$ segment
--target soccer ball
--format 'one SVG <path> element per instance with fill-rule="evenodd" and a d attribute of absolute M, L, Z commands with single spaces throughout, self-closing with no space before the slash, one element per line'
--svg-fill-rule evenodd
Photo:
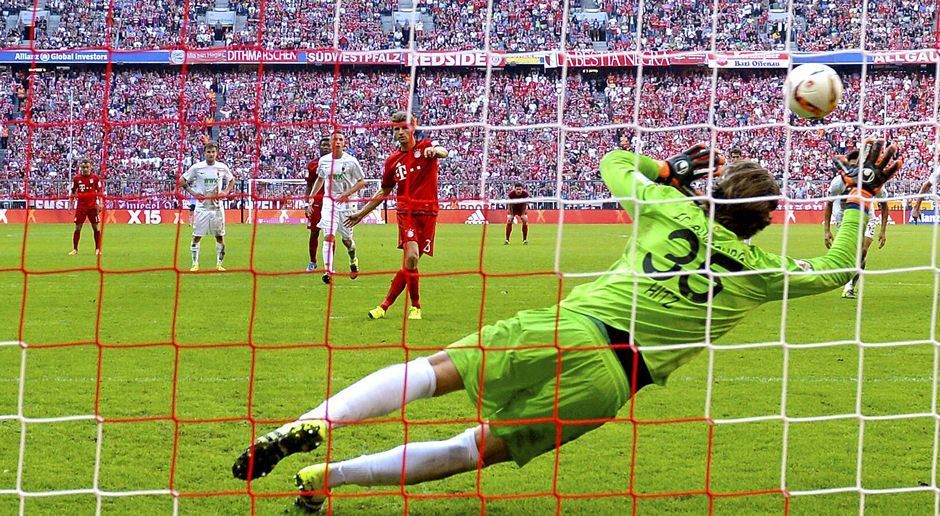
<path fill-rule="evenodd" d="M 802 118 L 815 120 L 823 118 L 834 110 L 842 98 L 843 86 L 840 78 L 836 71 L 830 67 L 822 64 L 804 64 L 791 70 L 784 83 L 784 96 L 791 111 Z"/>

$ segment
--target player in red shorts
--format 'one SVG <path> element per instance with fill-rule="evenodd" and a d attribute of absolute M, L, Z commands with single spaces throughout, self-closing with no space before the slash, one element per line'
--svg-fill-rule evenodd
<path fill-rule="evenodd" d="M 80 163 L 80 174 L 75 176 L 72 181 L 72 187 L 70 193 L 70 198 L 75 200 L 75 215 L 74 219 L 75 227 L 73 234 L 73 248 L 69 255 L 71 256 L 78 255 L 78 249 L 82 227 L 87 219 L 92 227 L 96 254 L 100 254 L 100 233 L 99 224 L 100 202 L 99 196 L 102 190 L 101 181 L 97 175 L 92 173 L 92 169 L 90 161 L 86 159 Z"/>
<path fill-rule="evenodd" d="M 314 195 L 312 204 L 308 206 L 306 211 L 307 223 L 307 228 L 310 232 L 308 243 L 309 261 L 306 271 L 309 272 L 316 270 L 317 266 L 318 239 L 320 232 L 318 225 L 320 221 L 323 201 L 322 192 L 322 188 L 316 192 L 312 191 L 317 178 L 317 173 L 318 159 L 312 159 L 307 164 L 306 187 L 304 197 L 305 201 Z M 322 136 L 319 142 L 319 158 L 331 152 L 330 138 L 326 136 Z"/>
<path fill-rule="evenodd" d="M 527 208 L 528 202 L 524 201 L 523 202 L 513 203 L 508 205 L 508 216 L 506 228 L 506 236 L 504 245 L 509 245 L 514 221 L 517 216 L 522 223 L 523 245 L 527 245 L 528 223 Z M 515 183 L 513 190 L 509 192 L 508 198 L 512 200 L 517 199 L 525 199 L 529 197 L 528 191 L 524 189 L 521 183 Z"/>
<path fill-rule="evenodd" d="M 396 204 L 399 233 L 399 247 L 404 253 L 403 266 L 393 278 L 390 289 L 383 303 L 369 312 L 369 318 L 376 319 L 384 317 L 387 310 L 407 286 L 412 305 L 407 318 L 414 320 L 422 318 L 419 296 L 419 281 L 418 260 L 423 253 L 433 257 L 434 238 L 438 208 L 438 160 L 449 157 L 446 148 L 427 138 L 416 140 L 415 134 L 417 119 L 400 110 L 392 115 L 391 122 L 398 124 L 393 129 L 393 137 L 399 144 L 399 148 L 386 159 L 381 188 L 362 209 L 348 217 L 345 223 L 349 228 L 357 224 L 386 198 L 397 184 Z"/>

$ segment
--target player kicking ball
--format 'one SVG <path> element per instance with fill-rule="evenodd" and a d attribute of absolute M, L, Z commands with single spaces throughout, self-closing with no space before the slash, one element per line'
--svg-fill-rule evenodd
<path fill-rule="evenodd" d="M 827 248 L 831 247 L 833 240 L 833 236 L 830 229 L 830 220 L 835 219 L 836 228 L 840 228 L 845 209 L 847 199 L 832 199 L 832 197 L 845 196 L 849 190 L 840 174 L 833 178 L 830 183 L 824 214 L 824 243 Z M 869 204 L 869 219 L 865 229 L 861 251 L 860 268 L 865 269 L 868 252 L 874 240 L 877 223 L 875 217 L 875 202 Z M 886 245 L 886 231 L 888 223 L 888 203 L 883 201 L 877 203 L 881 213 L 880 229 L 878 237 L 879 241 L 879 250 Z M 843 286 L 842 299 L 856 299 L 855 287 L 860 277 L 858 272 Z M 858 151 L 853 151 L 847 155 L 848 167 L 857 167 Z M 887 192 L 884 188 L 877 193 L 877 198 L 883 199 L 887 196 Z"/>
<path fill-rule="evenodd" d="M 664 385 L 670 374 L 705 348 L 687 344 L 719 339 L 754 309 L 769 301 L 822 293 L 840 287 L 851 273 L 834 271 L 854 267 L 859 227 L 867 222 L 866 204 L 900 168 L 895 146 L 885 148 L 882 141 L 866 142 L 865 184 L 856 185 L 857 170 L 842 162 L 851 189 L 839 237 L 824 256 L 805 260 L 775 255 L 741 241 L 769 225 L 781 191 L 772 175 L 755 161 L 742 160 L 729 165 L 713 191 L 716 202 L 693 203 L 674 183 L 685 187 L 708 173 L 710 162 L 721 164 L 701 143 L 663 162 L 620 149 L 606 154 L 600 165 L 603 181 L 642 228 L 605 276 L 574 288 L 558 306 L 522 311 L 510 319 L 496 322 L 432 355 L 382 369 L 349 386 L 295 421 L 258 438 L 233 464 L 233 475 L 242 479 L 263 477 L 286 455 L 315 449 L 333 431 L 349 424 L 399 411 L 404 403 L 464 390 L 487 422 L 443 441 L 413 442 L 382 452 L 343 461 L 317 464 L 301 469 L 294 478 L 301 492 L 295 504 L 311 512 L 319 510 L 332 490 L 348 484 L 365 486 L 413 484 L 438 479 L 511 460 L 521 467 L 535 458 L 581 436 L 615 417 L 622 406 L 646 384 Z M 752 272 L 756 273 L 716 276 L 711 273 Z"/>
<path fill-rule="evenodd" d="M 397 185 L 396 207 L 399 233 L 398 248 L 404 251 L 403 266 L 394 277 L 387 295 L 381 305 L 369 311 L 369 319 L 385 318 L 386 312 L 407 286 L 411 303 L 408 315 L 409 320 L 421 320 L 422 316 L 419 294 L 419 277 L 418 262 L 422 255 L 432 256 L 438 209 L 438 162 L 449 155 L 448 151 L 436 142 L 426 138 L 418 140 L 415 135 L 417 120 L 402 111 L 392 114 L 393 136 L 399 146 L 386 160 L 380 189 L 361 210 L 349 216 L 346 221 L 347 227 L 353 227 L 385 200 Z"/>
<path fill-rule="evenodd" d="M 225 215 L 220 201 L 230 193 L 234 186 L 234 176 L 227 165 L 217 160 L 218 148 L 215 143 L 207 143 L 204 148 L 204 160 L 192 165 L 181 178 L 180 187 L 197 201 L 193 216 L 193 236 L 191 246 L 192 263 L 191 272 L 199 271 L 200 241 L 207 234 L 215 235 L 217 254 L 216 270 L 224 272 L 223 261 L 225 254 Z"/>
<path fill-rule="evenodd" d="M 517 217 L 522 224 L 523 245 L 528 245 L 527 235 L 528 231 L 527 200 L 514 203 L 508 204 L 507 217 L 507 221 L 504 245 L 509 245 L 514 221 Z M 527 199 L 529 195 L 528 191 L 524 189 L 522 184 L 517 182 L 512 190 L 508 193 L 508 199 L 512 200 Z"/>
<path fill-rule="evenodd" d="M 344 135 L 340 132 L 334 132 L 331 143 L 332 151 L 319 159 L 317 167 L 317 178 L 311 191 L 317 192 L 326 185 L 318 227 L 324 231 L 324 241 L 322 249 L 324 265 L 326 270 L 322 277 L 324 283 L 329 284 L 335 271 L 333 262 L 335 242 L 335 234 L 339 232 L 349 257 L 350 279 L 357 279 L 359 267 L 355 242 L 353 238 L 353 227 L 343 224 L 354 211 L 358 200 L 354 197 L 365 185 L 364 173 L 358 160 L 345 152 L 346 142 Z M 314 209 L 315 198 L 311 197 L 308 212 Z"/>
<path fill-rule="evenodd" d="M 101 180 L 96 174 L 92 174 L 91 162 L 86 159 L 80 163 L 80 174 L 73 177 L 70 194 L 75 203 L 74 229 L 72 241 L 74 246 L 68 254 L 72 256 L 78 255 L 82 228 L 86 219 L 87 219 L 92 228 L 96 255 L 100 255 L 100 227 L 99 215 L 101 211 L 100 195 L 102 191 Z"/>

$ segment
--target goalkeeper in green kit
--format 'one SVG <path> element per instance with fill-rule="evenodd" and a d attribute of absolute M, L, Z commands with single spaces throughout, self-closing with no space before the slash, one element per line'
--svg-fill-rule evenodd
<path fill-rule="evenodd" d="M 772 176 L 755 161 L 740 160 L 711 175 L 710 167 L 724 163 L 701 143 L 664 162 L 620 149 L 606 154 L 600 165 L 603 181 L 636 223 L 635 238 L 612 268 L 596 281 L 576 287 L 558 306 L 522 311 L 509 319 L 497 322 L 431 356 L 384 368 L 349 386 L 298 419 L 260 437 L 236 459 L 232 474 L 243 479 L 263 477 L 286 455 L 313 450 L 336 428 L 400 410 L 403 403 L 465 390 L 486 423 L 443 441 L 415 442 L 380 453 L 306 467 L 294 477 L 301 492 L 296 504 L 309 511 L 318 511 L 332 489 L 349 483 L 364 486 L 412 484 L 441 478 L 510 460 L 521 466 L 615 417 L 618 411 L 640 388 L 652 383 L 663 385 L 671 373 L 741 321 L 750 310 L 788 294 L 790 298 L 826 292 L 841 287 L 854 273 L 859 228 L 866 226 L 866 203 L 902 166 L 895 147 L 880 140 L 865 140 L 862 151 L 835 158 L 835 167 L 851 188 L 839 237 L 824 256 L 803 260 L 775 255 L 743 242 L 769 225 L 781 191 Z M 720 173 L 723 177 L 713 186 L 713 201 L 697 203 L 690 199 L 692 181 Z"/>

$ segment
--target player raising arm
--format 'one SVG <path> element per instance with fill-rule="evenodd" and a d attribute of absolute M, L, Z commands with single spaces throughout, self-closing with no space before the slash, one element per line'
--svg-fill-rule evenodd
<path fill-rule="evenodd" d="M 216 269 L 220 271 L 226 270 L 222 265 L 225 254 L 225 217 L 221 202 L 230 193 L 234 186 L 234 177 L 227 164 L 217 161 L 218 147 L 213 143 L 207 143 L 204 148 L 204 160 L 192 165 L 181 178 L 180 187 L 197 201 L 193 217 L 193 236 L 191 245 L 192 265 L 190 271 L 199 271 L 199 261 L 200 243 L 203 236 L 210 234 L 215 236 L 217 244 L 217 260 Z"/>
<path fill-rule="evenodd" d="M 714 186 L 715 204 L 699 206 L 674 187 L 659 182 L 687 187 L 692 180 L 704 176 L 711 159 L 701 144 L 663 162 L 620 149 L 606 154 L 600 165 L 603 181 L 641 227 L 608 273 L 593 282 L 575 287 L 558 306 L 520 312 L 510 319 L 496 322 L 432 355 L 382 369 L 345 388 L 299 419 L 258 438 L 233 464 L 233 474 L 240 479 L 263 477 L 283 456 L 316 448 L 331 432 L 347 424 L 385 415 L 412 401 L 464 390 L 487 422 L 444 441 L 409 443 L 387 451 L 340 462 L 314 464 L 301 470 L 294 478 L 302 491 L 296 503 L 311 512 L 320 509 L 331 489 L 348 484 L 369 486 L 412 484 L 441 478 L 510 460 L 521 466 L 615 417 L 620 409 L 640 388 L 653 382 L 663 386 L 671 373 L 707 347 L 703 343 L 720 338 L 744 318 L 746 313 L 768 301 L 827 292 L 845 283 L 855 265 L 857 232 L 868 216 L 863 206 L 899 168 L 893 146 L 883 149 L 883 141 L 866 143 L 872 151 L 865 163 L 867 182 L 859 189 L 851 176 L 845 181 L 853 187 L 838 237 L 826 255 L 804 261 L 775 255 L 741 241 L 768 226 L 780 191 L 773 177 L 756 162 L 743 160 L 730 164 L 723 180 Z M 746 271 L 754 274 L 712 275 Z"/>
<path fill-rule="evenodd" d="M 918 221 L 921 216 L 921 205 L 926 193 L 931 191 L 932 188 L 936 188 L 940 182 L 940 165 L 935 170 L 922 185 L 918 193 L 918 195 L 911 213 L 911 221 Z M 938 213 L 938 210 L 935 199 L 934 204 L 934 213 Z"/>
<path fill-rule="evenodd" d="M 82 228 L 87 218 L 92 228 L 96 255 L 100 253 L 100 236 L 99 217 L 101 205 L 100 196 L 102 189 L 100 178 L 96 174 L 92 174 L 91 162 L 86 159 L 81 161 L 80 168 L 80 174 L 73 177 L 70 193 L 70 198 L 75 200 L 75 213 L 74 220 L 75 226 L 73 234 L 73 249 L 69 252 L 70 256 L 78 255 L 79 244 Z"/>
<path fill-rule="evenodd" d="M 357 224 L 383 201 L 397 185 L 396 207 L 399 233 L 398 247 L 404 251 L 403 266 L 393 278 L 388 294 L 381 305 L 369 311 L 368 315 L 370 319 L 382 318 L 407 285 L 411 303 L 408 318 L 414 320 L 422 319 L 419 295 L 419 279 L 418 262 L 421 255 L 426 254 L 432 257 L 438 209 L 438 160 L 450 155 L 446 149 L 430 139 L 416 140 L 415 133 L 417 120 L 402 111 L 392 114 L 391 121 L 396 124 L 393 128 L 393 136 L 400 148 L 390 155 L 386 161 L 380 189 L 362 209 L 347 218 L 346 225 L 350 228 Z"/>
<path fill-rule="evenodd" d="M 515 218 L 519 218 L 522 224 L 523 246 L 528 244 L 527 238 L 528 230 L 527 201 L 522 201 L 515 203 L 508 204 L 507 215 L 506 236 L 504 244 L 509 246 L 512 229 Z M 523 188 L 522 184 L 517 182 L 514 186 L 513 190 L 509 192 L 508 197 L 511 200 L 527 199 L 529 195 L 528 191 Z"/>
<path fill-rule="evenodd" d="M 846 195 L 849 190 L 840 174 L 831 180 L 824 215 L 824 243 L 828 249 L 832 246 L 833 236 L 830 229 L 830 220 L 834 218 L 837 229 L 841 224 L 847 199 L 833 199 L 833 197 Z M 869 204 L 869 219 L 865 229 L 861 252 L 860 267 L 865 269 L 868 250 L 873 242 L 877 223 L 875 219 L 875 202 Z M 888 221 L 888 203 L 883 201 L 877 203 L 881 211 L 881 216 L 879 238 L 879 249 L 883 248 L 886 243 L 886 232 Z M 846 299 L 856 299 L 855 286 L 860 276 L 857 272 L 843 287 L 842 297 Z M 848 167 L 857 167 L 858 152 L 854 151 L 847 156 Z M 885 189 L 880 189 L 876 196 L 882 200 L 888 195 Z"/>
<path fill-rule="evenodd" d="M 352 227 L 347 227 L 343 224 L 348 216 L 353 212 L 357 201 L 354 197 L 365 185 L 364 173 L 358 160 L 345 152 L 346 141 L 344 135 L 337 131 L 332 135 L 332 152 L 319 158 L 317 169 L 317 178 L 311 190 L 318 191 L 326 184 L 328 192 L 322 197 L 322 205 L 319 225 L 324 231 L 323 259 L 326 270 L 322 278 L 328 284 L 334 271 L 333 258 L 335 243 L 335 234 L 338 230 L 349 254 L 350 279 L 356 279 L 359 271 L 359 267 Z M 311 199 L 310 210 L 314 209 L 315 199 Z"/>
<path fill-rule="evenodd" d="M 313 187 L 317 178 L 317 168 L 320 158 L 331 152 L 329 137 L 323 135 L 320 139 L 318 148 L 320 157 L 311 160 L 307 164 L 307 174 L 304 198 L 308 203 L 306 210 L 307 228 L 310 232 L 308 242 L 309 261 L 306 271 L 311 272 L 317 269 L 317 261 L 318 239 L 320 231 L 319 225 L 323 202 L 322 187 L 314 191 Z"/>

